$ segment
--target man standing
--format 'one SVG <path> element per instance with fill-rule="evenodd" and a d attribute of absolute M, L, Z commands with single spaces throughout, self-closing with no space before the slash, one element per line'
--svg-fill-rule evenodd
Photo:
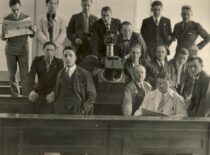
<path fill-rule="evenodd" d="M 95 23 L 93 27 L 93 32 L 92 43 L 91 47 L 93 54 L 95 54 L 100 59 L 102 57 L 106 56 L 106 46 L 104 42 L 104 38 L 107 31 L 116 31 L 116 35 L 119 31 L 119 27 L 121 23 L 120 19 L 112 18 L 112 11 L 110 7 L 106 6 L 107 7 L 103 7 L 101 11 L 101 17 L 103 17 L 96 22 Z"/>
<path fill-rule="evenodd" d="M 36 113 L 52 113 L 53 111 L 53 107 L 52 103 L 54 100 L 54 88 L 55 90 L 57 76 L 59 71 L 63 69 L 63 63 L 62 59 L 57 58 L 53 55 L 55 55 L 56 45 L 52 42 L 48 41 L 50 42 L 46 42 L 43 46 L 44 56 L 41 56 L 37 57 L 33 60 L 29 74 L 29 93 L 30 91 L 29 97 L 29 101 L 31 101 L 33 106 L 32 106 L 31 110 Z M 35 86 L 35 78 L 36 74 L 38 78 L 38 84 L 36 88 Z"/>
<path fill-rule="evenodd" d="M 141 104 L 143 100 L 145 95 L 151 91 L 152 87 L 150 84 L 144 81 L 146 76 L 146 71 L 145 67 L 141 65 L 138 65 L 134 67 L 134 81 L 131 82 L 126 86 L 124 94 L 122 109 L 124 115 L 133 115 L 137 109 L 138 109 Z"/>
<path fill-rule="evenodd" d="M 27 87 L 27 81 L 29 61 L 29 51 L 28 35 L 17 36 L 10 38 L 5 38 L 6 31 L 5 26 L 3 23 L 2 28 L 2 40 L 8 41 L 6 42 L 6 46 L 5 51 L 9 76 L 11 95 L 14 96 L 19 96 L 20 94 L 19 83 L 17 75 L 17 62 L 19 66 L 19 67 L 21 83 L 22 87 L 23 95 L 26 96 L 28 95 Z M 20 21 L 25 19 L 29 17 L 29 16 L 21 12 L 21 2 L 18 0 L 10 0 L 9 5 L 12 11 L 9 15 L 4 18 L 4 20 L 13 21 Z M 29 36 L 34 38 L 34 34 L 30 35 Z M 34 31 L 32 26 L 30 30 Z"/>
<path fill-rule="evenodd" d="M 189 70 L 193 73 L 195 81 L 194 84 L 191 100 L 191 102 L 188 108 L 188 112 L 190 116 L 204 116 L 209 109 L 210 108 L 209 104 L 206 99 L 207 99 L 207 94 L 208 96 L 210 92 L 208 92 L 209 85 L 210 79 L 209 75 L 206 74 L 204 70 L 203 72 L 203 62 L 201 58 L 199 57 L 192 57 L 188 59 Z"/>
<path fill-rule="evenodd" d="M 76 48 L 77 52 L 77 60 L 79 64 L 86 56 L 91 54 L 91 50 L 90 45 L 91 37 L 92 35 L 93 25 L 97 20 L 98 18 L 90 13 L 90 9 L 92 5 L 92 0 L 81 0 L 82 12 L 74 15 L 72 16 L 68 25 L 67 32 L 67 36 L 68 38 Z"/>
<path fill-rule="evenodd" d="M 199 50 L 200 50 L 206 46 L 209 42 L 210 40 L 210 36 L 206 30 L 198 23 L 191 20 L 192 14 L 193 16 L 192 9 L 190 6 L 183 6 L 181 16 L 182 14 L 183 21 L 176 24 L 174 28 L 173 36 L 177 39 L 177 42 L 176 53 L 178 52 L 180 48 L 185 48 L 189 50 L 190 57 L 192 56 L 196 56 Z M 195 43 L 199 35 L 203 40 L 197 44 Z"/>
<path fill-rule="evenodd" d="M 155 58 L 155 54 L 156 48 L 158 45 L 164 45 L 168 47 L 169 47 L 172 41 L 172 35 L 171 24 L 170 19 L 167 18 L 162 16 L 161 15 L 163 9 L 163 5 L 162 2 L 158 1 L 154 1 L 151 6 L 151 10 L 153 14 L 154 15 L 150 17 L 143 20 L 142 26 L 141 29 L 141 33 L 146 43 L 149 55 L 152 60 Z M 166 54 L 170 54 L 168 49 L 168 53 Z"/>
<path fill-rule="evenodd" d="M 157 89 L 154 89 L 156 90 L 150 92 L 146 95 L 142 104 L 139 108 L 134 114 L 135 116 L 144 115 L 144 109 L 147 110 L 165 114 L 165 115 L 169 116 L 178 117 L 183 117 L 187 116 L 187 111 L 186 113 L 184 99 L 176 92 L 169 88 L 169 83 L 170 77 L 169 79 L 166 72 L 162 72 L 158 74 L 157 79 Z"/>
<path fill-rule="evenodd" d="M 135 32 L 133 32 L 133 28 L 131 23 L 128 21 L 124 21 L 121 25 L 121 31 L 119 35 L 117 35 L 116 42 L 114 50 L 116 55 L 122 58 L 127 59 L 125 58 L 129 57 L 129 53 L 132 46 L 136 44 L 136 45 L 138 44 L 142 47 L 141 51 L 142 53 L 142 57 L 144 57 L 144 59 L 147 55 L 147 50 L 146 45 L 142 36 L 142 35 Z"/>
<path fill-rule="evenodd" d="M 37 24 L 37 34 L 40 45 L 40 47 L 43 47 L 43 44 L 48 41 L 53 41 L 56 45 L 57 49 L 56 50 L 56 56 L 60 58 L 62 57 L 62 51 L 63 47 L 62 45 L 66 37 L 66 25 L 64 19 L 57 14 L 57 9 L 59 5 L 59 0 L 46 0 L 47 12 L 47 13 L 38 17 Z M 43 54 L 42 50 L 38 50 L 38 55 L 43 55 Z"/>

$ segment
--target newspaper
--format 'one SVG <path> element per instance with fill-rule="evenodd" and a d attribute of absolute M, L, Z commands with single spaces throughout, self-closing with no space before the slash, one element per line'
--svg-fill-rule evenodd
<path fill-rule="evenodd" d="M 4 34 L 1 35 L 4 35 L 4 38 L 8 38 L 24 35 L 28 35 L 33 34 L 33 32 L 30 28 L 32 25 L 31 17 L 29 17 L 23 20 L 17 21 L 15 21 L 3 20 L 4 30 Z"/>
<path fill-rule="evenodd" d="M 152 111 L 142 108 L 142 115 L 145 116 L 169 116 L 167 115 L 166 114 L 155 111 Z"/>

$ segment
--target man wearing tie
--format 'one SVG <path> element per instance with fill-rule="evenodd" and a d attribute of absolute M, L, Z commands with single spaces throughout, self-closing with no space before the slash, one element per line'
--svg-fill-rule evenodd
<path fill-rule="evenodd" d="M 41 48 L 46 41 L 53 41 L 56 45 L 56 57 L 57 57 L 61 58 L 62 56 L 63 43 L 66 37 L 66 27 L 65 22 L 63 18 L 57 14 L 57 9 L 59 5 L 59 0 L 46 0 L 47 9 L 47 13 L 38 17 L 37 24 L 37 34 L 39 42 L 39 47 Z M 43 54 L 41 49 L 39 49 L 37 55 L 43 55 Z"/>
<path fill-rule="evenodd" d="M 155 54 L 156 48 L 158 45 L 164 45 L 168 47 L 169 47 L 172 41 L 172 35 L 171 24 L 170 19 L 167 18 L 162 16 L 161 15 L 163 9 L 163 5 L 162 2 L 158 1 L 154 1 L 151 6 L 151 10 L 153 14 L 154 15 L 150 17 L 143 20 L 142 26 L 141 29 L 141 33 L 146 43 L 149 55 L 152 60 L 155 58 Z M 167 53 L 168 52 L 167 54 L 170 54 L 168 49 Z"/>
<path fill-rule="evenodd" d="M 90 73 L 84 69 L 80 67 L 75 64 L 76 60 L 76 50 L 73 46 L 69 46 L 64 48 L 63 55 L 63 59 L 65 66 L 65 68 L 59 72 L 57 79 L 55 94 L 56 94 L 56 100 L 54 105 L 56 114 L 69 114 L 80 115 L 84 114 L 89 115 L 87 114 L 92 114 L 93 110 L 93 105 L 95 101 L 96 97 L 96 91 L 94 83 L 92 77 Z"/>
<path fill-rule="evenodd" d="M 194 84 L 191 100 L 188 110 L 189 116 L 204 116 L 208 111 L 208 114 L 210 110 L 209 101 L 207 101 L 207 97 L 210 93 L 209 90 L 208 92 L 210 86 L 209 84 L 210 80 L 210 76 L 203 70 L 203 62 L 201 58 L 199 57 L 192 57 L 188 59 L 188 65 L 189 69 L 192 73 L 194 76 L 195 81 Z"/>
<path fill-rule="evenodd" d="M 15 97 L 20 96 L 20 91 L 18 78 L 17 73 L 17 63 L 19 66 L 20 76 L 22 88 L 23 96 L 27 96 L 28 94 L 27 84 L 29 63 L 29 47 L 28 36 L 32 38 L 33 36 L 34 38 L 34 33 L 31 35 L 27 35 L 17 36 L 9 38 L 5 38 L 6 31 L 4 23 L 2 25 L 2 40 L 6 41 L 6 45 L 5 52 L 7 63 L 9 77 L 10 85 L 11 96 Z M 10 0 L 9 5 L 11 9 L 11 13 L 3 19 L 5 20 L 10 21 L 20 21 L 29 18 L 29 16 L 21 12 L 21 2 L 18 0 Z M 30 29 L 34 32 L 34 30 L 33 25 Z"/>
<path fill-rule="evenodd" d="M 93 33 L 91 47 L 92 51 L 94 55 L 98 56 L 99 60 L 102 57 L 106 56 L 106 46 L 104 42 L 104 38 L 107 31 L 112 30 L 112 31 L 116 31 L 116 35 L 119 31 L 119 27 L 121 23 L 120 19 L 112 18 L 112 11 L 110 7 L 106 6 L 107 7 L 103 7 L 101 11 L 101 17 L 103 17 L 96 22 L 95 23 L 93 27 Z"/>
<path fill-rule="evenodd" d="M 191 18 L 193 14 L 192 12 L 192 8 L 189 6 L 183 6 L 181 16 L 182 14 L 183 21 L 176 24 L 174 28 L 173 37 L 178 40 L 177 41 L 176 53 L 180 51 L 178 50 L 181 48 L 185 48 L 189 50 L 190 57 L 192 56 L 196 56 L 199 50 L 203 49 L 209 42 L 210 40 L 210 36 L 206 30 L 198 23 L 191 20 Z M 197 44 L 195 43 L 199 35 L 203 40 Z"/>
<path fill-rule="evenodd" d="M 52 102 L 53 104 L 55 93 L 54 95 L 54 90 L 56 85 L 56 81 L 58 73 L 63 67 L 63 63 L 62 59 L 57 58 L 53 55 L 55 55 L 56 45 L 52 42 L 48 41 L 50 42 L 46 42 L 43 46 L 44 56 L 35 57 L 35 59 L 33 60 L 29 74 L 29 92 L 30 90 L 29 99 L 30 103 L 31 101 L 31 106 L 30 111 L 34 112 L 35 113 L 53 113 L 53 107 Z M 36 86 L 35 78 L 37 74 L 38 79 L 38 83 Z"/>
<path fill-rule="evenodd" d="M 80 63 L 86 56 L 91 54 L 90 42 L 91 40 L 93 25 L 97 20 L 98 18 L 89 12 L 92 5 L 92 0 L 81 0 L 82 12 L 74 15 L 71 18 L 67 28 L 67 36 L 68 38 L 76 48 L 77 50 L 77 62 Z"/>
<path fill-rule="evenodd" d="M 175 117 L 183 117 L 187 116 L 187 111 L 185 110 L 185 106 L 184 99 L 176 92 L 169 88 L 169 82 L 170 78 L 168 77 L 166 72 L 162 72 L 157 75 L 157 89 L 148 93 L 145 97 L 143 101 L 141 106 L 139 108 L 135 113 L 134 116 L 139 116 L 144 115 L 144 109 L 151 111 L 152 111 L 165 114 L 165 115 Z"/>
<path fill-rule="evenodd" d="M 134 67 L 134 81 L 130 82 L 126 87 L 124 93 L 124 95 L 122 109 L 124 115 L 133 115 L 137 109 L 138 109 L 141 104 L 143 100 L 145 95 L 147 94 L 151 91 L 152 87 L 149 83 L 145 82 L 144 80 L 146 76 L 146 71 L 145 67 L 141 65 L 138 65 Z"/>
<path fill-rule="evenodd" d="M 142 35 L 137 33 L 133 31 L 133 27 L 131 23 L 128 21 L 124 21 L 121 25 L 121 30 L 120 34 L 118 34 L 116 38 L 116 42 L 114 50 L 115 54 L 116 55 L 122 58 L 127 59 L 129 57 L 129 53 L 132 46 L 136 44 L 139 44 L 141 47 L 142 57 L 144 57 L 144 59 L 147 55 L 147 50 L 146 45 L 142 36 Z"/>

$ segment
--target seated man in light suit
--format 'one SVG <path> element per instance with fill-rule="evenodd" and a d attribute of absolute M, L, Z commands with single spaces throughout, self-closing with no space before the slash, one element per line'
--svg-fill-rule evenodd
<path fill-rule="evenodd" d="M 141 65 L 138 65 L 134 67 L 134 81 L 131 82 L 126 86 L 124 94 L 122 109 L 124 115 L 133 115 L 138 108 L 141 104 L 143 100 L 145 95 L 149 93 L 151 91 L 152 87 L 149 83 L 145 82 L 144 80 L 146 76 L 146 71 L 145 67 Z"/>
<path fill-rule="evenodd" d="M 147 110 L 165 114 L 165 115 L 169 116 L 178 117 L 183 117 L 187 116 L 187 111 L 185 110 L 185 106 L 184 99 L 176 92 L 169 88 L 169 80 L 166 72 L 162 72 L 157 75 L 157 89 L 153 90 L 155 91 L 150 92 L 146 95 L 142 104 L 139 108 L 135 113 L 134 115 L 136 116 L 143 115 L 143 114 L 142 110 L 145 109 Z"/>
<path fill-rule="evenodd" d="M 198 51 L 205 47 L 209 42 L 210 40 L 210 36 L 208 32 L 198 23 L 192 20 L 191 21 L 192 14 L 193 16 L 192 9 L 190 6 L 183 6 L 181 16 L 182 14 L 183 21 L 180 22 L 176 24 L 174 28 L 173 37 L 177 39 L 177 44 L 176 53 L 180 51 L 178 50 L 181 48 L 187 48 L 189 51 L 190 57 L 192 56 L 196 56 Z M 197 44 L 196 43 L 198 37 L 199 35 L 202 39 L 202 41 Z"/>

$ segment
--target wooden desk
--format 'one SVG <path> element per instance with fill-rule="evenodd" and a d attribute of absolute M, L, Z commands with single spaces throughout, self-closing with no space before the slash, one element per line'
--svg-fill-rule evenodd
<path fill-rule="evenodd" d="M 112 116 L 76 116 L 54 115 L 43 115 L 9 114 L 0 114 L 0 149 L 1 155 L 37 155 L 42 154 L 45 152 L 58 152 L 67 155 L 210 155 L 209 150 L 209 135 L 210 127 L 209 129 L 210 119 L 208 118 L 185 118 L 181 119 L 177 118 L 157 117 L 134 117 Z"/>

